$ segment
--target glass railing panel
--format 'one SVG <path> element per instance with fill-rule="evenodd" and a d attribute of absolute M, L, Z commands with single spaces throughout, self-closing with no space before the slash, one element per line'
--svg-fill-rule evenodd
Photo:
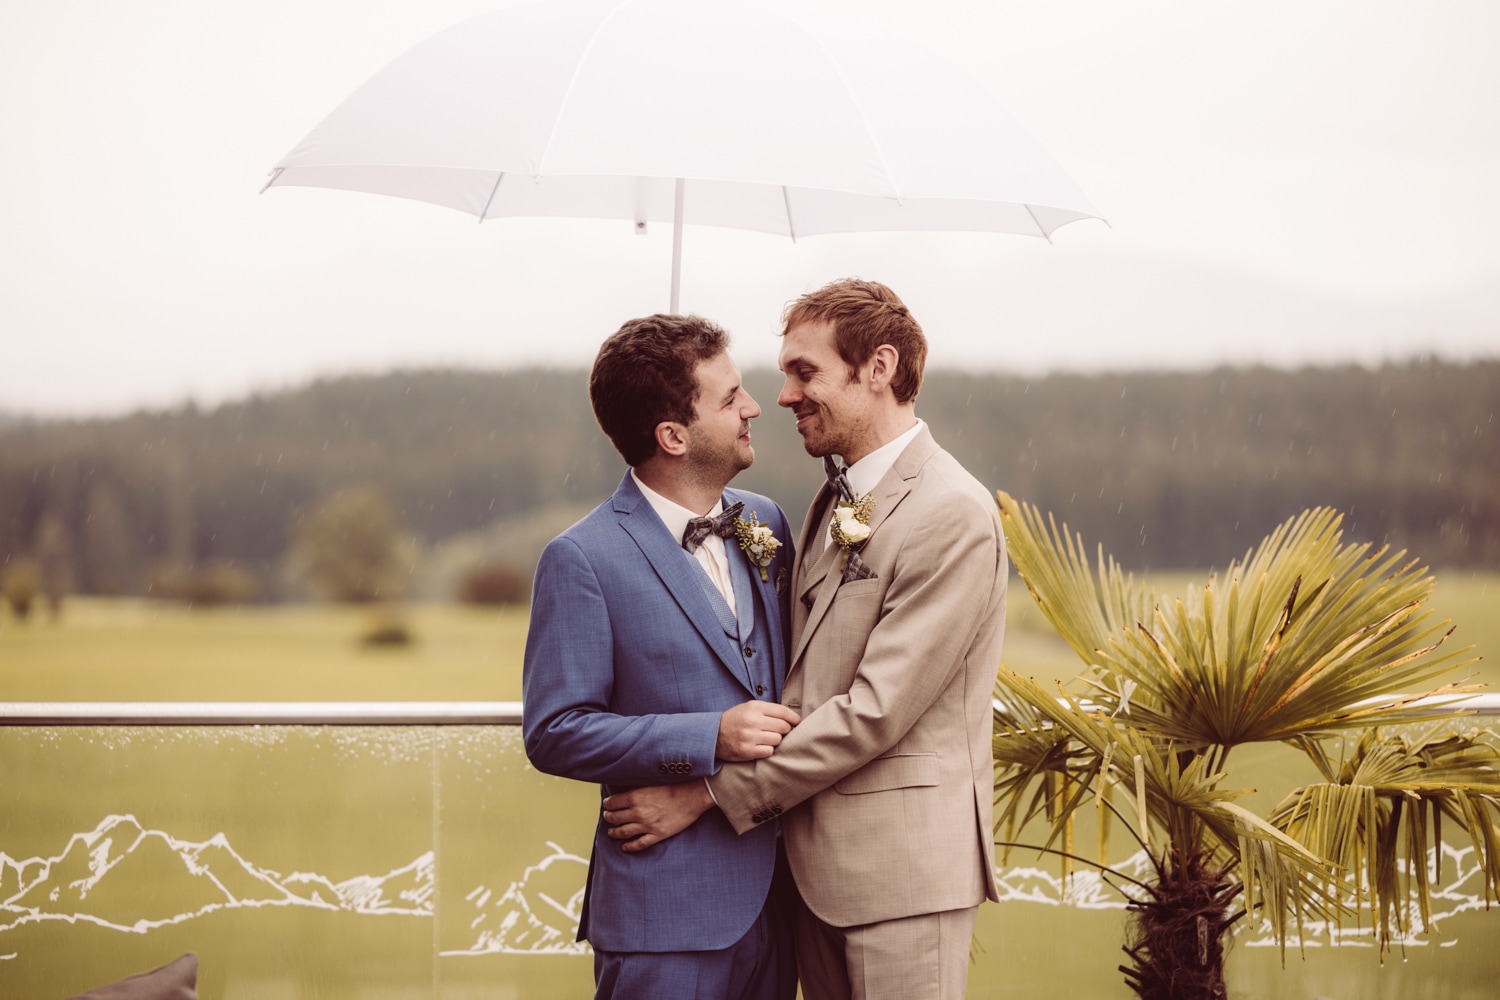
<path fill-rule="evenodd" d="M 444 729 L 436 771 L 441 820 L 435 841 L 439 857 L 437 946 L 441 1000 L 464 1000 L 502 996 L 553 998 L 589 997 L 593 992 L 592 953 L 576 937 L 592 834 L 598 817 L 599 797 L 597 787 L 540 774 L 526 762 L 519 726 Z"/>
<path fill-rule="evenodd" d="M 436 970 L 434 943 L 434 730 L 318 727 L 0 728 L 0 766 L 6 776 L 7 806 L 0 816 L 0 851 L 4 851 L 4 909 L 0 911 L 0 996 L 61 997 L 153 967 L 189 950 L 199 952 L 202 996 L 231 997 L 431 996 Z"/>
<path fill-rule="evenodd" d="M 1461 998 L 1473 1000 L 1495 996 L 1500 973 L 1500 901 L 1488 909 L 1474 850 L 1462 834 L 1445 825 L 1442 876 L 1432 898 L 1432 926 L 1417 925 L 1382 958 L 1374 943 L 1369 912 L 1345 919 L 1342 930 L 1313 923 L 1304 924 L 1301 950 L 1294 930 L 1283 961 L 1270 929 L 1261 920 L 1246 919 L 1227 947 L 1226 976 L 1234 1000 L 1308 1000 L 1312 998 Z M 1085 863 L 1074 863 L 1065 877 L 1060 858 L 1016 847 L 998 869 L 1002 905 L 981 907 L 975 938 L 983 953 L 971 971 L 969 996 L 1133 997 L 1116 967 L 1129 961 L 1122 949 L 1126 934 L 1126 899 Z M 1301 753 L 1275 743 L 1237 747 L 1231 772 L 1235 788 L 1256 789 L 1238 802 L 1259 815 L 1268 815 L 1285 794 L 1302 784 L 1318 780 L 1318 773 Z M 1105 858 L 1115 871 L 1151 883 L 1151 863 L 1115 820 Z M 1054 844 L 1089 862 L 1100 858 L 1094 809 L 1084 808 L 1069 840 Z M 1015 836 L 1019 843 L 1040 844 L 1047 840 L 1047 826 L 1036 822 Z M 1493 699 L 1481 703 L 1474 724 L 1493 727 L 1497 706 Z M 1113 886 L 1132 888 L 1117 876 Z"/>
<path fill-rule="evenodd" d="M 200 954 L 200 994 L 218 998 L 577 997 L 591 993 L 591 955 L 573 939 L 599 797 L 592 786 L 541 775 L 527 764 L 515 725 L 24 726 L 0 726 L 0 997 L 60 998 L 164 963 L 189 950 Z M 1447 851 L 1435 923 L 1380 960 L 1367 935 L 1309 929 L 1304 960 L 1292 944 L 1284 969 L 1267 935 L 1253 928 L 1235 938 L 1228 962 L 1235 997 L 1490 997 L 1500 976 L 1500 906 L 1486 911 L 1471 848 L 1456 840 Z M 981 908 L 969 995 L 1127 997 L 1120 975 L 1123 900 L 1084 868 L 1065 881 L 1056 860 L 1016 851 L 1000 872 L 1003 904 Z M 1081 824 L 1074 850 L 1092 857 L 1096 835 Z"/>

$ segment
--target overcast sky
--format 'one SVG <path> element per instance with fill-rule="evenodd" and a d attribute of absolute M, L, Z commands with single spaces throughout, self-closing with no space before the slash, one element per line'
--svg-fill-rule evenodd
<path fill-rule="evenodd" d="M 1453 359 L 1500 356 L 1500 13 L 1495 0 L 1065 0 L 1049 4 L 979 0 L 803 0 L 926 44 L 977 78 L 1035 133 L 1110 221 L 1068 224 L 1048 243 L 1018 236 L 905 234 L 789 240 L 754 233 L 688 228 L 681 305 L 726 324 L 742 366 L 774 364 L 778 312 L 796 294 L 848 273 L 886 281 L 904 297 L 930 335 L 932 365 L 1010 371 L 1201 368 L 1222 363 L 1374 363 L 1428 351 Z M 0 411 L 69 416 L 218 401 L 330 374 L 422 366 L 587 365 L 601 339 L 627 318 L 667 308 L 671 227 L 636 238 L 627 222 L 541 219 L 486 222 L 440 207 L 362 194 L 291 187 L 258 194 L 270 167 L 349 92 L 402 51 L 455 21 L 505 4 L 492 0 L 4 0 L 0 23 Z"/>

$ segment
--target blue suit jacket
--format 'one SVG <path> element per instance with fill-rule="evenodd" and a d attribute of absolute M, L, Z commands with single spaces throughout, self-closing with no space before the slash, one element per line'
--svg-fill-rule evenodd
<path fill-rule="evenodd" d="M 613 497 L 548 544 L 537 565 L 523 673 L 524 737 L 528 757 L 540 771 L 602 785 L 601 796 L 638 786 L 700 780 L 719 768 L 714 756 L 720 715 L 731 706 L 754 698 L 739 648 L 726 634 L 697 576 L 695 561 L 668 532 L 628 472 Z M 605 951 L 678 951 L 728 948 L 746 932 L 767 898 L 774 864 L 776 831 L 770 823 L 739 838 L 719 810 L 712 810 L 681 835 L 638 854 L 627 854 L 605 835 L 602 819 L 595 833 L 579 936 Z M 749 578 L 758 595 L 755 656 L 771 655 L 775 688 L 759 699 L 778 701 L 786 669 L 788 641 L 785 625 L 793 544 L 786 518 L 775 502 L 756 494 L 726 489 L 724 506 L 743 500 L 782 542 L 764 581 L 747 561 Z M 733 539 L 725 539 L 730 560 L 745 558 Z"/>

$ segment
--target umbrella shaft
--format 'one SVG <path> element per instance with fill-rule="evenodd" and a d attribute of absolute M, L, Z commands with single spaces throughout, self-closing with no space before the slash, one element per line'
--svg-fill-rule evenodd
<path fill-rule="evenodd" d="M 673 241 L 673 253 L 669 312 L 674 315 L 679 313 L 681 260 L 683 225 L 683 215 L 685 188 L 685 180 L 677 177 L 675 186 Z"/>

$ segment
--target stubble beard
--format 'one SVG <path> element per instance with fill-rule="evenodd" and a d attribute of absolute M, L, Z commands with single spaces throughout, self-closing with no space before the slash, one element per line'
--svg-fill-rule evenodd
<path fill-rule="evenodd" d="M 706 454 L 699 452 L 694 464 L 698 480 L 717 489 L 727 485 L 740 472 L 752 466 L 755 457 L 753 445 L 742 445 L 737 436 L 732 445 L 726 448 L 716 448 Z"/>
<path fill-rule="evenodd" d="M 811 420 L 816 421 L 816 428 L 810 424 L 807 429 L 799 431 L 803 439 L 804 449 L 810 457 L 820 458 L 832 455 L 842 455 L 841 444 L 824 428 L 825 416 L 823 411 L 814 409 Z"/>
<path fill-rule="evenodd" d="M 834 453 L 823 446 L 822 441 L 815 441 L 804 436 L 804 448 L 809 457 L 820 458 Z"/>

